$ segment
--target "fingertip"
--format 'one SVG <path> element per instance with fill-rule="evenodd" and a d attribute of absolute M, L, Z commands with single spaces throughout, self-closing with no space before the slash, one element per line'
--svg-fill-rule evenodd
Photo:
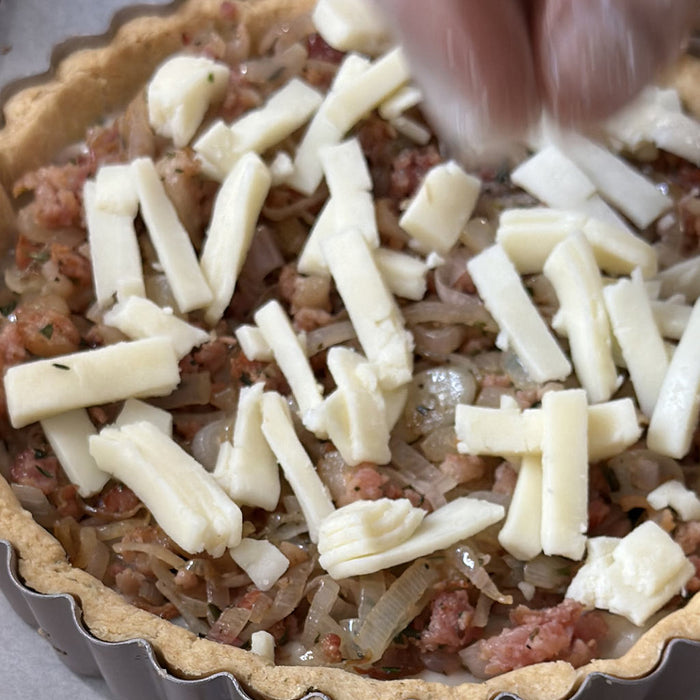
<path fill-rule="evenodd" d="M 661 0 L 560 0 L 548 0 L 541 4 L 534 22 L 535 62 L 544 104 L 557 120 L 567 125 L 577 125 L 600 121 L 620 108 L 678 54 L 684 34 L 689 26 L 691 2 L 676 0 L 672 3 Z"/>
<path fill-rule="evenodd" d="M 408 56 L 416 80 L 423 90 L 426 100 L 426 108 L 444 139 L 458 146 L 467 142 L 474 147 L 523 132 L 539 115 L 539 100 L 527 23 L 521 4 L 510 0 L 496 0 L 486 3 L 481 0 L 444 0 L 430 4 L 422 0 L 380 0 L 388 17 L 398 30 Z"/>

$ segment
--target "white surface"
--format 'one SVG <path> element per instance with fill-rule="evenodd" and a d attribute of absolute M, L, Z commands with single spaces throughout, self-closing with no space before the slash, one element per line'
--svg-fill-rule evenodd
<path fill-rule="evenodd" d="M 41 637 L 38 631 L 27 625 L 12 609 L 5 597 L 0 592 L 0 696 L 4 700 L 104 700 L 115 700 L 102 679 L 82 677 L 72 673 L 62 662 L 47 641 Z"/>

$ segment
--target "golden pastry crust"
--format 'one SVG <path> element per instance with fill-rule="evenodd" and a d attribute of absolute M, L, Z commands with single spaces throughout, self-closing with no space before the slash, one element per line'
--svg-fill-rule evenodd
<path fill-rule="evenodd" d="M 419 680 L 377 681 L 332 668 L 274 666 L 260 657 L 240 649 L 198 638 L 192 633 L 127 603 L 122 597 L 85 572 L 71 567 L 60 544 L 21 507 L 6 481 L 0 478 L 0 537 L 9 541 L 19 553 L 19 572 L 28 587 L 45 594 L 67 593 L 75 597 L 81 606 L 84 621 L 91 633 L 102 640 L 117 642 L 139 638 L 151 643 L 172 673 L 185 678 L 200 678 L 223 670 L 232 673 L 247 688 L 279 700 L 297 697 L 313 689 L 329 694 L 334 700 L 352 700 L 362 695 L 380 700 L 486 700 L 501 692 L 515 692 L 524 700 L 554 700 L 568 695 L 593 671 L 628 678 L 643 676 L 656 665 L 666 641 L 677 637 L 700 640 L 700 597 L 695 596 L 684 609 L 669 615 L 644 635 L 623 658 L 596 661 L 576 670 L 565 661 L 533 665 L 484 682 L 451 687 Z M 59 149 L 82 136 L 89 124 L 127 104 L 164 57 L 182 47 L 182 33 L 218 26 L 221 0 L 188 0 L 170 17 L 134 19 L 119 30 L 107 48 L 81 51 L 66 59 L 58 68 L 55 79 L 44 85 L 30 88 L 12 98 L 5 107 L 6 126 L 0 133 L 0 233 L 7 238 L 12 229 L 12 213 L 8 191 L 18 176 L 48 161 Z M 243 18 L 254 37 L 272 22 L 309 9 L 312 0 L 260 0 L 245 4 Z M 692 111 L 700 115 L 700 61 L 684 60 L 673 81 Z"/>

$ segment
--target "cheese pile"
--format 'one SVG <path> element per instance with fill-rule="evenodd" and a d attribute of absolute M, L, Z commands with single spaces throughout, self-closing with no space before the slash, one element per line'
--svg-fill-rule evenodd
<path fill-rule="evenodd" d="M 390 48 L 385 31 L 365 0 L 319 0 L 313 17 L 321 35 L 346 54 L 327 95 L 296 78 L 230 125 L 218 120 L 200 134 L 203 115 L 224 94 L 229 68 L 206 58 L 177 55 L 158 69 L 147 90 L 150 124 L 179 147 L 191 144 L 206 174 L 221 183 L 201 254 L 196 253 L 150 158 L 102 167 L 83 190 L 96 297 L 106 322 L 130 339 L 101 349 L 10 368 L 5 379 L 9 414 L 15 428 L 40 420 L 57 456 L 83 496 L 95 495 L 112 475 L 131 487 L 174 541 L 190 553 L 226 551 L 266 591 L 285 571 L 289 562 L 272 543 L 242 537 L 241 504 L 274 511 L 280 496 L 279 466 L 297 498 L 326 571 L 339 578 L 380 570 L 444 548 L 504 519 L 503 507 L 473 498 L 458 498 L 427 516 L 403 501 L 360 502 L 337 510 L 296 433 L 294 415 L 320 439 L 330 439 L 348 465 L 390 463 L 389 435 L 402 412 L 413 373 L 413 342 L 395 298 L 423 299 L 428 269 L 458 243 L 478 199 L 481 182 L 450 160 L 429 171 L 398 222 L 410 237 L 410 253 L 398 253 L 380 246 L 369 170 L 358 140 L 347 135 L 373 109 L 414 142 L 425 143 L 431 135 L 404 113 L 421 101 L 401 48 Z M 468 261 L 468 271 L 500 330 L 498 346 L 512 349 L 534 382 L 564 381 L 574 373 L 582 388 L 545 392 L 541 408 L 522 411 L 507 399 L 498 410 L 459 405 L 455 423 L 461 453 L 502 456 L 520 465 L 518 483 L 499 539 L 506 549 L 523 560 L 542 552 L 581 560 L 586 546 L 588 464 L 620 453 L 639 439 L 642 432 L 632 399 L 610 400 L 620 385 L 619 366 L 628 370 L 642 411 L 649 420 L 648 445 L 662 454 L 679 457 L 687 453 L 698 416 L 700 304 L 668 294 L 680 279 L 700 277 L 697 259 L 658 275 L 654 249 L 633 233 L 619 212 L 641 229 L 659 218 L 672 204 L 666 195 L 610 151 L 577 135 L 553 139 L 544 133 L 533 137 L 536 153 L 513 172 L 512 179 L 546 206 L 503 212 L 495 244 Z M 257 385 L 241 388 L 232 439 L 223 442 L 212 474 L 174 442 L 168 417 L 136 399 L 169 394 L 179 383 L 178 360 L 210 338 L 210 333 L 181 318 L 198 310 L 210 328 L 218 324 L 231 300 L 265 199 L 272 185 L 284 184 L 308 196 L 325 180 L 330 194 L 309 235 L 298 262 L 299 272 L 333 279 L 363 351 L 331 347 L 327 363 L 336 388 L 326 396 L 315 378 L 304 342 L 279 302 L 272 300 L 255 312 L 253 325 L 240 326 L 235 334 L 249 360 L 275 360 L 291 389 L 293 401 Z M 140 213 L 177 308 L 161 308 L 147 298 L 134 221 Z M 560 306 L 551 330 L 525 290 L 521 275 L 541 272 L 553 284 Z M 85 409 L 89 406 L 127 400 L 117 423 L 96 432 Z M 628 545 L 605 546 L 605 557 L 589 542 L 589 564 L 607 576 Z M 624 146 L 649 137 L 668 145 L 640 116 L 633 134 L 611 123 L 610 130 Z M 266 163 L 265 154 L 303 126 L 306 130 L 294 153 L 279 152 Z M 586 591 L 580 598 L 599 606 L 605 596 Z M 679 591 L 685 571 L 676 580 L 662 590 Z M 685 141 L 683 157 L 700 159 Z M 646 96 L 645 111 L 655 114 L 653 98 Z M 650 582 L 644 592 L 664 597 Z M 556 335 L 567 338 L 570 358 Z"/>

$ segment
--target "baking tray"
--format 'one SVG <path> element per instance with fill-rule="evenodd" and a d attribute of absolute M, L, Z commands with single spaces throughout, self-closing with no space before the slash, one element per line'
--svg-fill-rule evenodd
<path fill-rule="evenodd" d="M 41 595 L 25 587 L 18 573 L 17 556 L 9 542 L 0 539 L 0 589 L 6 598 L 0 612 L 8 606 L 14 611 L 0 623 L 0 641 L 4 641 L 0 658 L 0 696 L 6 700 L 18 700 L 27 696 L 57 700 L 100 698 L 119 700 L 254 700 L 230 673 L 219 673 L 200 680 L 183 680 L 172 675 L 161 664 L 153 647 L 143 639 L 111 644 L 97 639 L 84 627 L 80 606 L 70 595 Z M 123 0 L 0 0 L 0 107 L 13 93 L 49 77 L 53 66 L 71 51 L 105 43 L 122 23 L 139 14 L 163 14 L 172 10 L 180 0 L 153 0 L 136 4 Z M 614 679 L 602 674 L 591 674 L 570 700 L 654 700 L 697 697 L 700 684 L 700 643 L 674 639 L 667 646 L 657 667 L 644 678 L 629 680 Z M 300 700 L 332 700 L 322 693 L 312 692 Z M 502 692 L 493 700 L 521 700 L 512 694 Z M 56 657 L 46 658 L 51 647 Z"/>

